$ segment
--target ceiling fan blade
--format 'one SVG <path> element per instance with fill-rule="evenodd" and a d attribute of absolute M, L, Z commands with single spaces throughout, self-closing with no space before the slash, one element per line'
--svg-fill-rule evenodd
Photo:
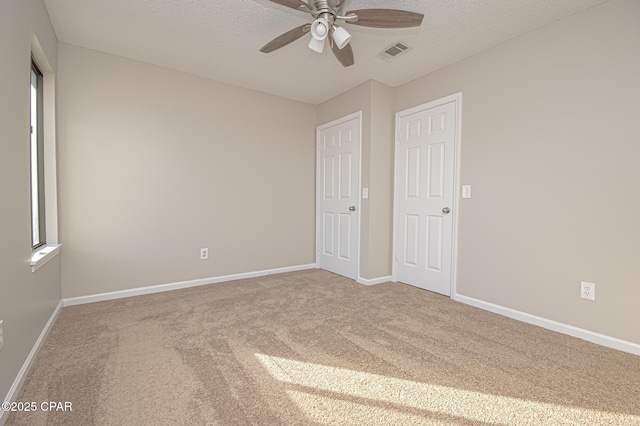
<path fill-rule="evenodd" d="M 353 51 L 350 44 L 347 44 L 343 49 L 339 49 L 335 42 L 331 42 L 331 47 L 334 54 L 336 58 L 344 67 L 348 67 L 354 64 L 354 58 Z"/>
<path fill-rule="evenodd" d="M 264 53 L 269 53 L 287 45 L 303 36 L 308 33 L 310 28 L 310 24 L 305 24 L 282 34 L 269 42 L 259 50 Z"/>
<path fill-rule="evenodd" d="M 301 0 L 269 0 L 271 1 L 290 8 L 302 11 L 308 11 L 311 9 L 308 3 L 306 3 Z"/>
<path fill-rule="evenodd" d="M 355 22 L 347 20 L 346 22 L 355 25 L 378 28 L 408 28 L 420 26 L 424 18 L 423 14 L 401 10 L 389 9 L 363 9 L 346 12 L 345 16 L 355 15 L 359 18 Z"/>

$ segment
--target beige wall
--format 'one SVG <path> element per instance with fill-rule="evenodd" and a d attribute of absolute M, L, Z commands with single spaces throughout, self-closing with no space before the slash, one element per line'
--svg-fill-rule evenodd
<path fill-rule="evenodd" d="M 473 199 L 461 200 L 457 293 L 640 344 L 640 282 L 640 192 L 637 186 L 640 181 L 640 129 L 638 122 L 640 99 L 640 3 L 636 0 L 613 0 L 488 50 L 396 89 L 394 110 L 398 111 L 460 91 L 462 92 L 462 184 L 471 184 Z M 586 301 L 578 297 L 580 280 L 596 282 L 596 302 Z"/>
<path fill-rule="evenodd" d="M 315 199 L 315 107 L 124 58 L 60 43 L 59 52 L 59 102 L 61 235 L 64 243 L 63 270 L 63 296 L 73 297 L 161 284 L 313 263 Z M 209 260 L 199 260 L 200 247 L 209 247 Z"/>
<path fill-rule="evenodd" d="M 5 347 L 0 353 L 0 397 L 3 401 L 19 371 L 37 339 L 61 298 L 60 267 L 60 255 L 33 273 L 29 263 L 31 254 L 30 231 L 30 192 L 29 139 L 30 103 L 29 92 L 31 45 L 35 37 L 48 64 L 40 63 L 46 74 L 56 74 L 57 41 L 42 1 L 30 0 L 3 0 L 0 5 L 0 130 L 0 233 L 2 240 L 0 247 L 0 320 L 4 320 Z"/>
<path fill-rule="evenodd" d="M 394 173 L 394 139 L 393 135 L 394 117 L 392 106 L 393 88 L 372 80 L 371 111 L 371 128 L 369 178 L 369 198 L 370 216 L 368 232 L 369 236 L 369 249 L 368 270 L 365 278 L 377 278 L 391 275 L 392 255 L 392 236 Z"/>

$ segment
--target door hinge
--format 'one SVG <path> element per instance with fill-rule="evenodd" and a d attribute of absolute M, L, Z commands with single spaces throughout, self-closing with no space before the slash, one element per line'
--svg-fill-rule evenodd
<path fill-rule="evenodd" d="M 33 126 L 30 126 L 30 133 L 33 134 Z"/>

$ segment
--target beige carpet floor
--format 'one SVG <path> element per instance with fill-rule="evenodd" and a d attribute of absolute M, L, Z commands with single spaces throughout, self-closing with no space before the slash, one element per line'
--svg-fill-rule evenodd
<path fill-rule="evenodd" d="M 473 308 L 423 290 L 392 282 L 368 287 L 324 271 L 309 270 L 125 299 L 63 308 L 20 393 L 18 401 L 56 401 L 72 403 L 72 412 L 11 413 L 7 425 L 498 425 L 640 425 L 640 358 Z"/>

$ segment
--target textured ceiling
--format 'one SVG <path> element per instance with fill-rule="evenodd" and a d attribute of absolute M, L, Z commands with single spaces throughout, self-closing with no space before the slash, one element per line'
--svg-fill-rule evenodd
<path fill-rule="evenodd" d="M 598 4 L 607 0 L 394 0 L 347 0 L 345 10 L 369 8 L 394 8 L 423 13 L 425 18 L 421 27 L 413 29 L 373 29 L 344 24 L 345 28 L 353 35 L 352 44 L 356 63 L 345 69 L 333 58 L 332 53 L 318 54 L 307 48 L 308 36 L 270 54 L 259 53 L 259 48 L 283 32 L 313 20 L 310 15 L 263 0 L 45 0 L 56 33 L 60 41 L 151 63 L 312 104 L 318 104 L 369 79 L 373 79 L 394 87 L 492 46 Z M 413 48 L 390 63 L 380 59 L 377 53 L 397 41 L 402 41 Z"/>

